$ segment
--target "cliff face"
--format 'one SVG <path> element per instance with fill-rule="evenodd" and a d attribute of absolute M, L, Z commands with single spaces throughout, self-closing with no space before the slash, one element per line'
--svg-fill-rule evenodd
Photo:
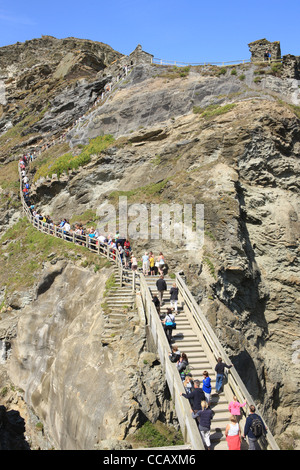
<path fill-rule="evenodd" d="M 99 82 L 96 78 L 98 73 L 106 69 L 109 64 L 123 56 L 106 44 L 73 38 L 59 39 L 49 36 L 1 48 L 0 53 L 0 120 L 1 162 L 11 159 L 27 145 L 42 144 L 44 139 L 48 142 L 53 134 L 59 135 L 91 106 L 106 82 L 103 78 Z M 34 126 L 42 120 L 50 106 L 57 108 L 54 112 L 57 122 L 49 121 L 47 126 Z M 64 108 L 60 103 L 59 95 L 63 91 L 67 103 Z M 5 137 L 1 140 L 1 135 L 6 133 Z M 72 101 L 72 97 L 76 102 L 76 107 Z M 93 85 L 89 84 L 92 79 Z M 70 91 L 75 89 L 74 94 Z"/>
<path fill-rule="evenodd" d="M 75 154 L 91 139 L 99 135 L 112 134 L 116 141 L 99 155 L 92 156 L 88 164 L 58 178 L 54 175 L 38 179 L 32 187 L 33 197 L 42 212 L 51 214 L 54 219 L 78 217 L 89 209 L 96 216 L 105 202 L 118 205 L 118 195 L 126 195 L 130 204 L 177 203 L 204 204 L 205 227 L 204 246 L 195 252 L 175 240 L 134 240 L 135 251 L 141 256 L 145 249 L 164 252 L 171 272 L 182 269 L 196 298 L 253 397 L 262 404 L 273 432 L 277 436 L 297 430 L 299 395 L 299 264 L 299 135 L 299 81 L 292 79 L 282 79 L 266 66 L 249 64 L 220 72 L 212 67 L 201 69 L 193 68 L 180 74 L 176 69 L 145 65 L 138 66 L 114 89 L 106 102 L 89 110 L 84 119 L 66 133 L 66 140 Z M 53 318 L 46 321 L 53 306 L 53 286 L 34 303 L 25 308 L 13 349 L 12 374 L 14 382 L 23 384 L 28 399 L 45 419 L 58 446 L 76 446 L 83 439 L 80 428 L 89 436 L 95 432 L 95 421 L 83 424 L 80 417 L 93 414 L 94 403 L 84 385 L 92 369 L 102 401 L 107 381 L 112 399 L 117 394 L 118 376 L 112 369 L 118 353 L 113 347 L 108 355 L 97 344 L 98 332 L 106 329 L 96 315 L 95 305 L 101 301 L 101 289 L 90 285 L 87 275 L 68 266 L 57 280 Z M 46 113 L 28 129 L 27 143 L 32 131 L 45 140 L 51 138 L 53 129 L 58 131 L 60 119 L 67 123 L 69 114 L 64 105 L 70 105 L 72 119 L 77 119 L 85 106 L 88 89 L 101 88 L 113 71 L 108 67 L 84 84 L 78 82 L 67 88 L 61 87 L 50 102 Z M 68 424 L 51 411 L 51 402 L 59 403 L 58 409 L 62 410 L 67 399 L 78 404 L 81 416 L 68 415 Z M 132 350 L 130 327 L 123 339 L 124 357 L 130 356 L 129 363 L 138 362 L 140 346 Z M 107 420 L 112 435 L 117 436 L 116 422 L 109 410 L 105 416 L 98 409 L 100 421 Z M 44 164 L 45 156 L 59 155 L 59 145 L 36 158 L 35 169 Z M 52 353 L 40 355 L 35 345 L 51 343 Z M 70 372 L 68 357 L 78 357 L 78 374 Z M 85 286 L 84 302 L 76 288 L 78 275 Z M 99 380 L 102 373 L 94 359 L 97 355 L 105 366 L 105 380 Z M 107 430 L 99 429 L 96 434 L 100 440 L 108 439 Z M 119 408 L 129 410 L 126 394 Z M 6 149 L 12 149 L 4 133 L 2 138 Z M 83 85 L 85 90 L 80 101 L 75 98 Z M 62 431 L 67 427 L 73 430 L 67 438 Z M 131 390 L 131 381 L 127 376 L 125 389 Z M 82 328 L 82 309 L 87 326 Z M 37 371 L 48 369 L 42 378 Z M 8 115 L 4 113 L 1 120 L 7 123 Z M 92 441 L 88 436 L 82 448 Z M 66 392 L 58 393 L 63 383 Z M 80 312 L 75 313 L 80 298 Z M 18 154 L 15 146 L 11 156 Z M 38 368 L 37 353 L 41 362 Z"/>
<path fill-rule="evenodd" d="M 101 307 L 105 288 L 105 283 L 110 273 L 105 269 L 95 275 L 86 269 L 64 261 L 59 261 L 53 265 L 45 266 L 40 284 L 46 284 L 48 288 L 38 296 L 36 301 L 24 308 L 18 324 L 17 339 L 13 344 L 13 352 L 10 362 L 10 376 L 25 392 L 25 400 L 34 410 L 36 414 L 43 423 L 45 431 L 55 449 L 93 450 L 96 444 L 109 440 L 122 440 L 146 418 L 154 421 L 168 411 L 164 402 L 166 392 L 161 368 L 152 364 L 156 361 L 156 355 L 146 352 L 146 332 L 135 310 L 131 311 L 120 320 L 119 328 L 111 330 Z M 51 276 L 53 283 L 47 282 Z"/>

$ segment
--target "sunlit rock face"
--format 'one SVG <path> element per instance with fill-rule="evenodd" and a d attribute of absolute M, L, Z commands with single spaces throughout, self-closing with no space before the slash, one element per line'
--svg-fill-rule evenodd
<path fill-rule="evenodd" d="M 3 140 L 2 162 L 13 162 L 21 154 L 63 133 L 67 151 L 76 150 L 98 135 L 112 134 L 116 141 L 100 155 L 93 155 L 89 164 L 60 177 L 53 175 L 38 181 L 31 187 L 33 197 L 42 212 L 51 214 L 56 221 L 63 217 L 71 218 L 90 209 L 97 215 L 105 203 L 118 204 L 118 194 L 128 195 L 128 203 L 143 203 L 150 213 L 151 204 L 202 204 L 204 208 L 204 244 L 196 250 L 176 239 L 167 240 L 137 239 L 132 243 L 139 257 L 146 250 L 163 251 L 171 272 L 182 270 L 193 293 L 252 396 L 262 407 L 275 436 L 296 429 L 298 420 L 299 344 L 297 333 L 299 321 L 299 136 L 299 81 L 290 73 L 273 75 L 266 66 L 247 64 L 221 71 L 212 67 L 192 68 L 181 76 L 177 70 L 148 64 L 138 64 L 115 87 L 107 100 L 97 106 L 92 104 L 116 72 L 116 64 L 97 70 L 99 62 L 94 60 L 88 74 L 75 78 L 66 74 L 62 81 L 54 80 L 51 74 L 67 70 L 72 58 L 59 59 L 54 69 L 48 60 L 32 80 L 6 63 L 6 77 L 0 77 L 1 139 L 26 116 L 42 113 L 25 127 L 18 139 Z M 55 445 L 60 448 L 89 448 L 98 442 L 125 435 L 138 424 L 140 414 L 157 416 L 159 407 L 153 405 L 156 400 L 164 408 L 164 388 L 159 367 L 140 367 L 140 353 L 145 343 L 144 330 L 134 315 L 119 334 L 120 342 L 107 337 L 105 320 L 100 309 L 106 276 L 104 271 L 95 275 L 79 266 L 57 264 L 53 271 L 45 271 L 38 297 L 17 295 L 11 301 L 20 318 L 12 352 L 11 377 L 26 391 L 26 398 L 46 424 Z M 7 200 L 0 208 L 1 226 L 4 231 L 13 222 L 16 211 Z M 148 378 L 148 373 L 156 377 L 143 395 L 139 385 Z M 108 65 L 118 59 L 118 54 L 103 62 Z M 138 412 L 136 402 L 143 403 L 142 412 Z"/>
<path fill-rule="evenodd" d="M 148 352 L 146 346 L 146 331 L 136 311 L 130 311 L 114 332 L 108 329 L 107 320 L 101 307 L 108 271 L 104 270 L 96 274 L 62 261 L 45 270 L 37 298 L 33 303 L 24 309 L 18 325 L 17 338 L 13 345 L 13 352 L 10 362 L 11 378 L 24 389 L 26 402 L 32 407 L 43 422 L 46 431 L 56 449 L 93 449 L 95 445 L 109 439 L 122 440 L 130 433 L 146 418 L 154 420 L 167 411 L 167 406 L 163 404 L 166 391 L 161 368 L 156 360 L 156 355 Z"/>

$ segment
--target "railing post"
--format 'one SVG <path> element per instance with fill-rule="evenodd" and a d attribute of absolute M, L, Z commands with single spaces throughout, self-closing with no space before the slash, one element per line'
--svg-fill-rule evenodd
<path fill-rule="evenodd" d="M 123 270 L 121 265 L 120 267 L 120 285 L 122 288 L 123 280 Z"/>

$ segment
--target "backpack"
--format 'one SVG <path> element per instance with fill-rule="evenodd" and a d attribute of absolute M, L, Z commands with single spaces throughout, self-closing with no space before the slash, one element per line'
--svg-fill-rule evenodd
<path fill-rule="evenodd" d="M 188 364 L 185 369 L 180 372 L 181 377 L 191 376 L 192 374 L 191 375 L 191 370 Z"/>
<path fill-rule="evenodd" d="M 258 438 L 263 434 L 263 425 L 261 421 L 258 417 L 253 417 L 252 420 L 251 424 L 250 429 L 255 437 Z"/>
<path fill-rule="evenodd" d="M 172 328 L 172 329 L 176 329 L 176 324 L 174 315 L 167 315 L 168 318 L 166 318 L 170 321 L 166 321 L 165 325 Z"/>

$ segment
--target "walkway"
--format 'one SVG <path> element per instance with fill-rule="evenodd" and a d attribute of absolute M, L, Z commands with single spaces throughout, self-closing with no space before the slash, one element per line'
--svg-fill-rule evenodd
<path fill-rule="evenodd" d="M 228 405 L 232 399 L 232 393 L 226 385 L 224 391 L 220 395 L 214 394 L 216 378 L 215 368 L 216 362 L 207 348 L 206 343 L 201 336 L 199 328 L 191 316 L 185 305 L 183 298 L 179 294 L 178 308 L 178 312 L 176 316 L 176 329 L 173 333 L 173 342 L 179 349 L 181 353 L 183 352 L 187 355 L 193 379 L 198 379 L 202 383 L 203 375 L 203 371 L 208 371 L 211 381 L 212 386 L 211 407 L 214 413 L 211 430 L 211 448 L 215 450 L 227 450 L 228 448 L 225 436 L 225 428 L 229 421 L 230 415 L 228 409 Z M 168 276 L 164 277 L 167 284 L 167 290 L 164 296 L 165 302 L 160 311 L 165 315 L 167 308 L 171 306 L 168 301 L 169 297 L 169 291 L 175 281 Z M 146 280 L 152 295 L 157 295 L 156 282 L 159 276 L 147 276 Z M 241 422 L 241 429 L 244 430 L 244 418 Z M 247 444 L 243 440 L 243 448 L 247 449 Z"/>

